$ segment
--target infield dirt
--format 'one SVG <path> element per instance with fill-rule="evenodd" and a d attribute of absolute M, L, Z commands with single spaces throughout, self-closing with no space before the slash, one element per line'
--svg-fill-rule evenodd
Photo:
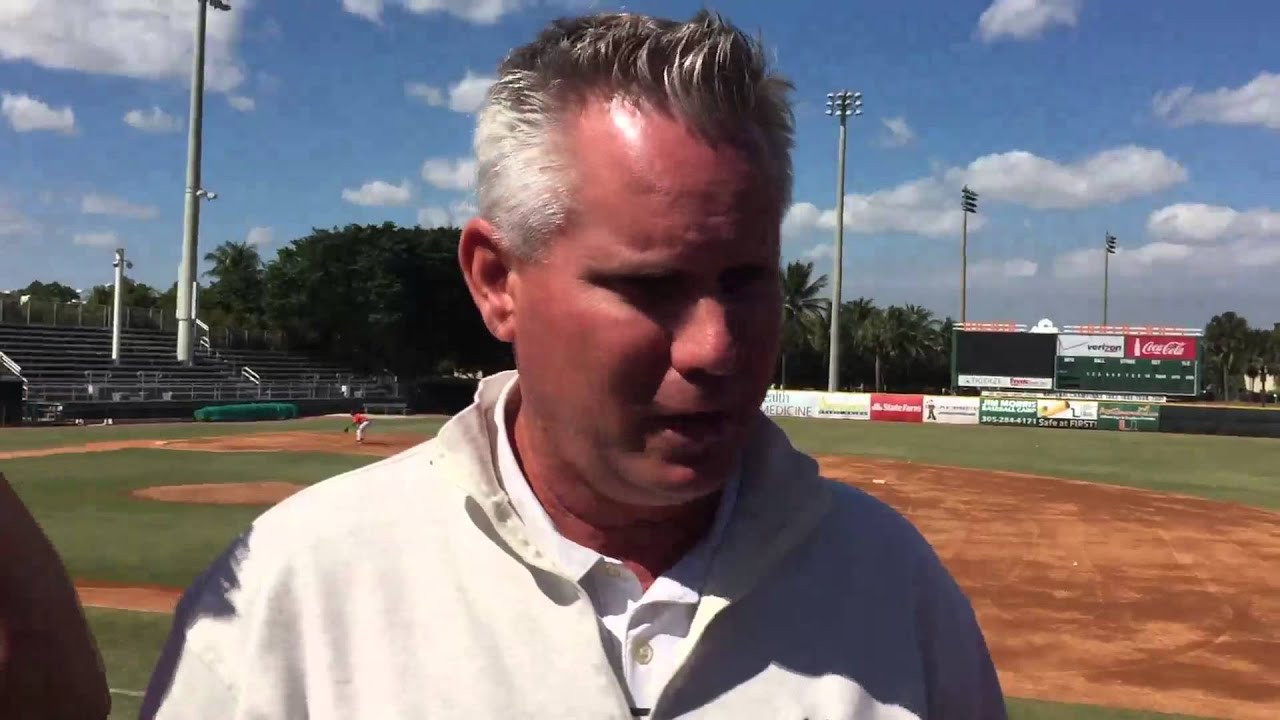
<path fill-rule="evenodd" d="M 1229 504 L 1097 484 L 1008 473 L 836 456 L 818 457 L 826 476 L 859 487 L 903 512 L 930 541 L 971 599 L 992 651 L 1006 693 L 1013 696 L 1247 720 L 1280 718 L 1280 679 L 1274 672 L 1280 643 L 1280 514 Z M 420 435 L 378 436 L 359 445 L 342 433 L 291 432 L 126 445 L 177 450 L 216 452 L 274 451 L 343 452 L 385 457 L 423 441 Z M 167 588 L 123 588 L 97 583 L 82 587 L 86 604 L 120 607 L 135 601 L 153 611 L 170 611 L 180 591 Z M 280 486 L 255 498 L 268 505 L 294 491 Z M 192 490 L 197 501 L 208 488 Z"/>

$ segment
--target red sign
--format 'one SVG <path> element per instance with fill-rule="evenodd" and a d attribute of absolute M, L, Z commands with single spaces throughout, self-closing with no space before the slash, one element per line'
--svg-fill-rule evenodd
<path fill-rule="evenodd" d="M 877 421 L 909 422 L 920 423 L 923 419 L 923 407 L 924 403 L 922 395 L 904 395 L 882 394 L 875 393 L 871 397 L 871 403 L 870 420 Z"/>
<path fill-rule="evenodd" d="M 1126 357 L 1156 360 L 1197 360 L 1197 341 L 1196 337 L 1180 336 L 1128 336 L 1125 341 Z"/>

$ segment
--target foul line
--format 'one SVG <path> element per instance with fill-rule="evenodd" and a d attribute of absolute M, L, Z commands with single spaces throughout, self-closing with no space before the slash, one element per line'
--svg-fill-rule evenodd
<path fill-rule="evenodd" d="M 108 691 L 113 694 L 122 695 L 131 697 L 140 698 L 145 696 L 145 692 L 121 689 L 111 688 Z"/>

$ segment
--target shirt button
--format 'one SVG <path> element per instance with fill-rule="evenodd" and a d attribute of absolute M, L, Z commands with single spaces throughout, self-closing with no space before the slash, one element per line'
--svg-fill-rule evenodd
<path fill-rule="evenodd" d="M 635 652 L 635 660 L 642 665 L 647 665 L 653 658 L 654 653 L 652 647 L 647 643 L 639 646 Z"/>

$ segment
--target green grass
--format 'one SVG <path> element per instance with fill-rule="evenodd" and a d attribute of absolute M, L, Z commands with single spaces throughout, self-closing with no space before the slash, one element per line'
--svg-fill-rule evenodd
<path fill-rule="evenodd" d="M 138 717 L 142 698 L 132 695 L 144 691 L 172 622 L 172 616 L 92 608 L 86 608 L 86 615 L 102 654 L 107 673 L 109 687 L 117 691 L 112 694 L 111 720 L 132 720 Z"/>
<path fill-rule="evenodd" d="M 339 430 L 348 421 L 341 417 L 319 417 L 284 421 L 233 423 L 150 423 L 103 426 L 93 425 L 78 427 L 70 426 L 46 428 L 32 427 L 0 429 L 0 452 L 71 446 L 94 442 L 149 439 L 181 439 L 303 430 L 314 431 Z M 374 418 L 374 429 L 370 432 L 434 434 L 447 418 L 436 416 L 422 416 L 408 419 Z"/>
<path fill-rule="evenodd" d="M 1200 720 L 1191 716 L 1177 715 L 1085 705 L 1058 703 L 1018 699 L 1008 699 L 1007 707 L 1010 720 Z"/>
<path fill-rule="evenodd" d="M 266 508 L 253 506 L 215 506 L 142 501 L 128 496 L 131 490 L 157 485 L 267 481 L 272 480 L 309 484 L 378 459 L 373 457 L 293 453 L 229 453 L 212 455 L 183 451 L 135 449 L 104 453 L 59 455 L 4 461 L 7 478 L 54 543 L 75 578 L 185 587 L 243 529 Z"/>
<path fill-rule="evenodd" d="M 780 423 L 798 447 L 812 453 L 858 455 L 909 460 L 921 463 L 1004 470 L 1060 477 L 1188 495 L 1270 509 L 1280 509 L 1280 443 L 1277 439 L 1012 427 L 905 424 L 796 419 L 783 419 Z"/>

